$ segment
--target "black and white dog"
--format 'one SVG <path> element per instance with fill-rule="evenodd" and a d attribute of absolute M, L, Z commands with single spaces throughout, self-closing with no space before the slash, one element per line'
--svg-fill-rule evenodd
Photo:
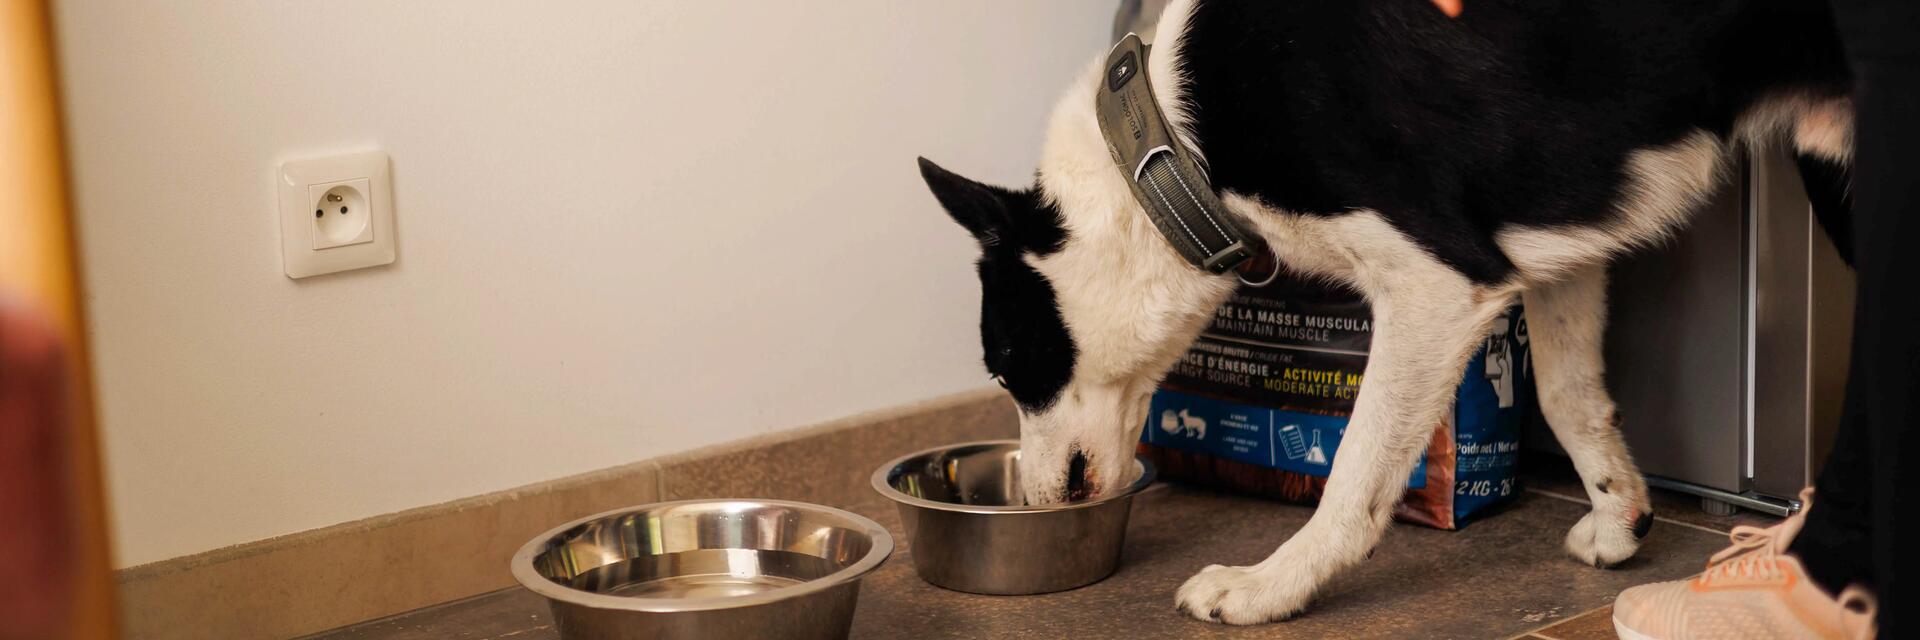
<path fill-rule="evenodd" d="M 1646 486 L 1623 444 L 1602 374 L 1605 268 L 1611 257 L 1669 237 L 1730 173 L 1745 147 L 1783 141 L 1798 155 L 1823 224 L 1845 223 L 1845 183 L 1852 150 L 1851 80 L 1822 0 L 1469 0 L 1464 16 L 1450 20 L 1425 0 L 1174 1 L 1159 21 L 1147 72 L 1175 134 L 1205 163 L 1220 199 L 1293 271 L 1341 281 L 1366 295 L 1375 315 L 1372 353 L 1352 418 L 1319 508 L 1308 524 L 1257 565 L 1207 567 L 1178 589 L 1177 607 L 1195 617 L 1234 624 L 1262 623 L 1294 616 L 1332 575 L 1365 559 L 1386 526 L 1407 476 L 1492 320 L 1519 295 L 1527 306 L 1543 412 L 1583 478 L 1593 508 L 1567 535 L 1565 548 L 1582 562 L 1605 567 L 1633 555 L 1651 515 Z M 1150 393 L 1236 285 L 1234 275 L 1210 275 L 1183 260 L 1146 218 L 1105 145 L 1095 114 L 1098 61 L 1070 86 L 1052 116 L 1035 185 L 1017 191 L 979 184 L 922 161 L 922 172 L 940 203 L 980 241 L 984 364 L 1020 407 L 1023 484 L 1029 501 L 1051 503 L 1083 489 L 1096 495 L 1120 488 L 1144 423 Z"/>

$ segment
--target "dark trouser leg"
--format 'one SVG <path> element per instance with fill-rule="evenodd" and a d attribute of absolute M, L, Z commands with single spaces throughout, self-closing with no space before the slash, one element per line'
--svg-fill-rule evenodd
<path fill-rule="evenodd" d="M 1792 543 L 1791 552 L 1801 559 L 1813 580 L 1829 592 L 1836 595 L 1849 584 L 1872 584 L 1873 576 L 1869 532 L 1872 528 L 1870 503 L 1873 493 L 1871 449 L 1864 412 L 1863 372 L 1860 359 L 1851 360 L 1846 395 L 1834 446 L 1815 483 L 1814 508 L 1808 511 L 1804 528 Z M 1857 333 L 1852 344 L 1853 353 L 1863 352 Z"/>
<path fill-rule="evenodd" d="M 1853 237 L 1859 292 L 1856 309 L 1854 350 L 1841 446 L 1818 482 L 1820 493 L 1796 549 L 1826 549 L 1802 556 L 1818 581 L 1822 575 L 1855 574 L 1849 582 L 1866 583 L 1880 598 L 1880 635 L 1887 638 L 1920 636 L 1920 611 L 1916 611 L 1914 582 L 1920 581 L 1920 554 L 1898 552 L 1898 545 L 1920 538 L 1912 523 L 1920 501 L 1911 483 L 1920 480 L 1920 443 L 1912 435 L 1920 420 L 1920 293 L 1920 260 L 1912 255 L 1920 238 L 1920 36 L 1920 4 L 1909 0 L 1834 0 L 1836 19 L 1855 76 L 1856 132 Z M 1865 522 L 1863 553 L 1845 554 L 1832 536 L 1859 533 Z M 1831 517 L 1822 513 L 1835 505 Z"/>

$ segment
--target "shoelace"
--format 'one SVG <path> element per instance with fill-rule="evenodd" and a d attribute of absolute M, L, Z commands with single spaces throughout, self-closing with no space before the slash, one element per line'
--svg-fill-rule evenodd
<path fill-rule="evenodd" d="M 1756 552 L 1715 566 L 1703 575 L 1703 582 L 1708 583 L 1723 579 L 1731 579 L 1743 581 L 1774 581 L 1782 578 L 1784 574 L 1775 560 L 1775 555 L 1769 551 Z"/>
<path fill-rule="evenodd" d="M 1733 528 L 1729 537 L 1732 545 L 1718 552 L 1710 558 L 1708 565 L 1716 565 L 1757 550 L 1773 551 L 1776 531 L 1775 527 L 1763 528 L 1746 525 L 1740 525 Z"/>
<path fill-rule="evenodd" d="M 1742 525 L 1734 528 L 1730 534 L 1731 546 L 1715 554 L 1709 561 L 1707 571 L 1700 576 L 1704 585 L 1718 579 L 1771 580 L 1781 577 L 1781 571 L 1775 559 L 1779 550 L 1775 544 L 1777 527 L 1764 528 Z"/>
<path fill-rule="evenodd" d="M 1805 510 L 1812 507 L 1814 494 L 1813 489 L 1809 486 L 1800 492 L 1802 513 L 1766 528 L 1745 525 L 1735 526 L 1730 533 L 1730 546 L 1711 557 L 1706 572 L 1700 577 L 1704 584 L 1712 578 L 1776 579 L 1782 576 L 1776 557 L 1785 551 L 1786 541 L 1794 537 L 1801 528 Z"/>

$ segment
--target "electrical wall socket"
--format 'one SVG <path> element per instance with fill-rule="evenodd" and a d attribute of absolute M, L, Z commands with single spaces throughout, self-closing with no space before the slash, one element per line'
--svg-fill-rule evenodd
<path fill-rule="evenodd" d="M 315 203 L 313 222 L 313 249 L 319 250 L 370 242 L 374 239 L 370 202 L 371 180 L 364 178 L 311 186 L 307 188 L 311 201 Z"/>
<path fill-rule="evenodd" d="M 392 263 L 396 258 L 389 159 L 383 152 L 367 152 L 283 163 L 279 169 L 278 184 L 283 256 L 286 276 L 294 279 Z"/>

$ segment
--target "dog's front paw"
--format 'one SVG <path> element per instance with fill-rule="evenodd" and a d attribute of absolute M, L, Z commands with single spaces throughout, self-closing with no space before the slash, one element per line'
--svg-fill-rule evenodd
<path fill-rule="evenodd" d="M 1176 607 L 1199 620 L 1238 625 L 1260 624 L 1287 619 L 1303 610 L 1311 594 L 1311 587 L 1304 587 L 1271 570 L 1260 567 L 1229 567 L 1213 564 L 1189 579 L 1176 593 Z"/>
<path fill-rule="evenodd" d="M 1635 555 L 1642 537 L 1646 535 L 1652 523 L 1651 509 L 1629 509 L 1629 513 L 1617 515 L 1594 511 L 1587 514 L 1570 530 L 1565 540 L 1565 549 L 1577 559 L 1586 564 L 1601 568 L 1610 568 Z"/>

